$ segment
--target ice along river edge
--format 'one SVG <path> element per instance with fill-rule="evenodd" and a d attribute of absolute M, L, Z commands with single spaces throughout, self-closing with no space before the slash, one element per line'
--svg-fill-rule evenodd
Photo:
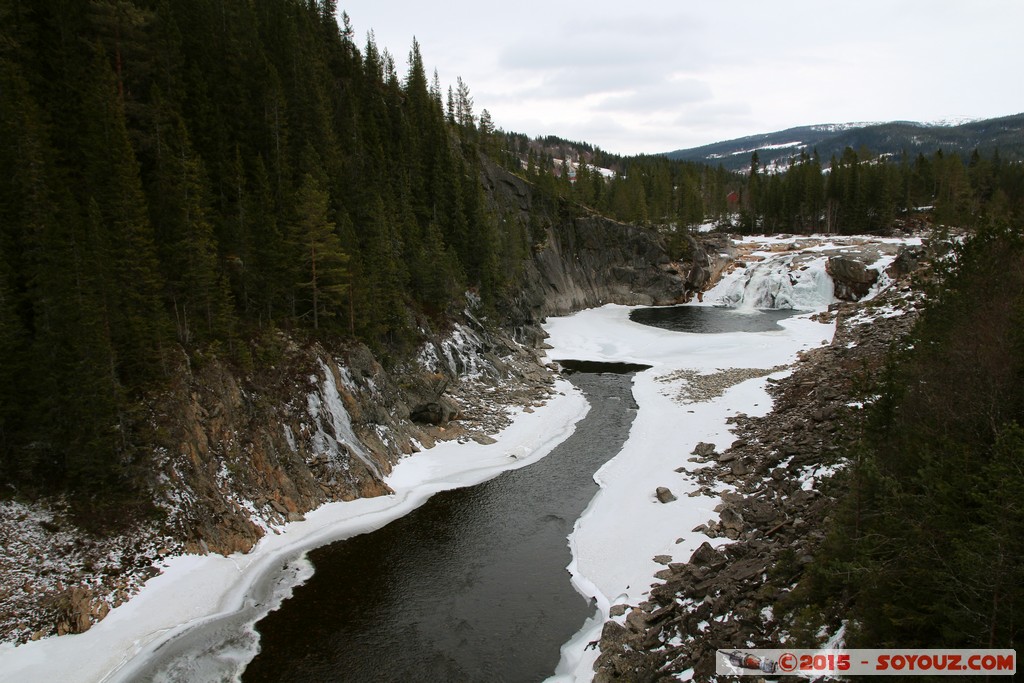
<path fill-rule="evenodd" d="M 696 489 L 688 472 L 678 473 L 676 468 L 696 468 L 687 458 L 698 441 L 712 442 L 721 450 L 733 441 L 727 419 L 741 412 L 756 417 L 771 411 L 772 400 L 765 390 L 768 377 L 781 378 L 785 371 L 734 385 L 712 401 L 684 403 L 679 398 L 685 379 L 671 379 L 676 371 L 686 369 L 705 374 L 732 368 L 771 368 L 796 362 L 799 352 L 831 342 L 835 324 L 814 322 L 809 313 L 780 321 L 781 331 L 698 334 L 665 331 L 629 320 L 630 307 L 609 305 L 563 318 L 550 319 L 546 326 L 551 358 L 648 364 L 653 368 L 635 375 L 632 393 L 639 408 L 624 448 L 594 475 L 601 488 L 576 524 L 569 540 L 573 558 L 570 569 L 577 591 L 596 598 L 597 612 L 562 649 L 562 660 L 550 682 L 591 681 L 598 651 L 587 644 L 598 639 L 612 605 L 642 603 L 660 566 L 653 558 L 664 555 L 685 562 L 706 537 L 688 530 L 717 516 L 714 509 L 721 499 L 686 495 Z M 659 485 L 671 488 L 678 500 L 662 505 L 654 495 Z"/>
<path fill-rule="evenodd" d="M 556 394 L 532 413 L 517 412 L 511 425 L 498 435 L 494 444 L 445 442 L 400 462 L 388 478 L 395 495 L 329 504 L 307 514 L 305 521 L 290 523 L 280 535 L 267 535 L 249 554 L 184 556 L 168 559 L 161 575 L 149 581 L 137 596 L 112 611 L 104 620 L 85 633 L 44 639 L 19 646 L 0 645 L 0 683 L 19 683 L 26 680 L 56 680 L 87 683 L 131 680 L 136 664 L 189 629 L 244 609 L 254 587 L 274 581 L 285 565 L 312 548 L 378 528 L 418 507 L 436 492 L 479 483 L 506 471 L 526 466 L 542 458 L 573 433 L 576 424 L 590 409 L 582 395 L 567 382 L 561 379 L 555 383 Z M 280 584 L 280 591 L 290 590 L 290 584 Z"/>

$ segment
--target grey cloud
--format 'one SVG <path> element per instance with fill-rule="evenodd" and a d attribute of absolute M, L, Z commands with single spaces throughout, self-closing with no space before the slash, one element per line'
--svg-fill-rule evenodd
<path fill-rule="evenodd" d="M 627 94 L 615 94 L 601 104 L 601 108 L 610 111 L 653 112 L 661 112 L 708 101 L 712 98 L 712 89 L 706 82 L 695 79 L 688 79 L 681 81 L 664 81 L 638 88 Z"/>

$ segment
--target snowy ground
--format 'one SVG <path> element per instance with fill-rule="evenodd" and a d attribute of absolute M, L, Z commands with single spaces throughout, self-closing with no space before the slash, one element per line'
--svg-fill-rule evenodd
<path fill-rule="evenodd" d="M 570 539 L 574 559 L 570 569 L 575 587 L 586 595 L 596 597 L 600 618 L 592 619 L 563 650 L 555 681 L 589 681 L 598 651 L 584 647 L 598 636 L 612 604 L 635 605 L 645 600 L 655 573 L 663 567 L 652 558 L 669 555 L 675 562 L 686 562 L 707 536 L 687 531 L 717 516 L 714 509 L 721 499 L 687 495 L 699 488 L 681 467 L 691 471 L 698 466 L 687 460 L 698 441 L 710 442 L 722 450 L 734 441 L 726 419 L 737 414 L 762 415 L 771 410 L 771 400 L 765 390 L 767 377 L 780 378 L 781 373 L 743 381 L 709 402 L 678 403 L 679 381 L 666 378 L 686 368 L 705 374 L 729 368 L 769 368 L 794 362 L 799 351 L 830 342 L 835 326 L 814 322 L 806 315 L 781 321 L 784 331 L 758 333 L 694 334 L 664 331 L 630 322 L 628 307 L 611 305 L 548 321 L 546 328 L 550 335 L 550 358 L 645 363 L 654 367 L 635 376 L 634 395 L 640 409 L 623 450 L 594 475 L 601 489 L 576 525 Z M 669 488 L 678 499 L 665 505 L 656 500 L 655 491 L 661 486 Z"/>
<path fill-rule="evenodd" d="M 250 554 L 181 556 L 168 560 L 161 575 L 150 580 L 136 597 L 119 607 L 85 633 L 48 638 L 18 646 L 0 644 L 0 682 L 57 681 L 64 683 L 131 680 L 135 663 L 190 628 L 241 609 L 259 586 L 270 586 L 271 595 L 260 612 L 265 613 L 309 573 L 301 557 L 306 550 L 339 539 L 374 530 L 416 508 L 437 491 L 479 483 L 509 469 L 525 466 L 544 456 L 573 432 L 576 423 L 589 409 L 584 399 L 567 381 L 556 384 L 557 394 L 544 406 L 516 416 L 512 425 L 497 436 L 497 443 L 488 445 L 448 442 L 401 461 L 387 480 L 396 495 L 330 504 L 307 514 L 305 521 L 288 524 L 282 533 L 265 537 Z M 247 663 L 252 652 L 227 652 L 225 656 Z M 249 648 L 256 644 L 251 638 L 242 642 Z M 281 580 L 283 566 L 289 567 Z"/>
<path fill-rule="evenodd" d="M 740 413 L 758 417 L 771 411 L 771 399 L 765 389 L 768 377 L 781 378 L 785 371 L 739 382 L 714 399 L 702 402 L 679 402 L 687 374 L 709 374 L 732 368 L 769 369 L 793 363 L 801 351 L 831 342 L 835 325 L 812 321 L 811 312 L 781 321 L 782 331 L 707 335 L 665 331 L 629 321 L 629 307 L 611 305 L 548 321 L 549 358 L 639 363 L 653 366 L 634 378 L 634 395 L 640 409 L 623 450 L 594 475 L 601 489 L 577 523 L 569 539 L 574 558 L 570 568 L 575 586 L 582 594 L 596 598 L 598 612 L 562 650 L 562 660 L 551 682 L 590 681 L 598 651 L 587 644 L 600 638 L 601 628 L 614 604 L 636 605 L 645 600 L 655 574 L 668 559 L 684 563 L 708 536 L 690 529 L 718 516 L 714 509 L 721 499 L 694 495 L 698 488 L 690 474 L 698 465 L 688 460 L 698 441 L 713 443 L 721 451 L 734 441 L 727 419 Z M 735 302 L 741 288 L 785 289 L 801 309 L 821 310 L 834 302 L 824 268 L 825 256 L 807 259 L 790 279 L 788 269 L 772 266 L 773 278 L 750 278 L 753 267 L 732 272 L 703 298 L 707 306 L 728 298 Z M 765 241 L 764 258 L 784 260 L 790 256 L 771 252 L 771 244 L 791 244 L 791 240 L 776 238 Z M 655 496 L 657 487 L 668 487 L 678 499 L 663 505 Z M 758 298 L 763 292 L 749 291 L 746 295 Z M 720 538 L 711 545 L 729 542 Z"/>

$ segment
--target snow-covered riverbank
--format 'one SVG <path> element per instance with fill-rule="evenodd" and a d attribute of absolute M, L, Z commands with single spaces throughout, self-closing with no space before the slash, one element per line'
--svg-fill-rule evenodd
<path fill-rule="evenodd" d="M 634 396 L 640 408 L 624 450 L 594 475 L 601 489 L 575 527 L 569 541 L 575 558 L 570 569 L 577 589 L 596 598 L 600 618 L 594 619 L 565 647 L 555 681 L 590 681 L 596 649 L 585 650 L 587 643 L 596 640 L 613 604 L 635 605 L 643 601 L 661 561 L 686 561 L 707 536 L 686 531 L 717 516 L 714 510 L 720 499 L 688 495 L 699 488 L 686 471 L 698 467 L 687 460 L 698 442 L 711 442 L 721 449 L 733 442 L 727 419 L 739 413 L 762 416 L 772 409 L 765 385 L 772 367 L 792 363 L 801 351 L 830 341 L 835 327 L 812 321 L 809 314 L 781 321 L 783 331 L 705 335 L 664 331 L 629 321 L 630 308 L 611 305 L 548 321 L 550 358 L 645 363 L 654 367 L 635 376 Z M 706 402 L 685 403 L 679 399 L 686 380 L 678 371 L 686 369 L 708 374 L 730 368 L 764 369 L 764 375 L 727 388 L 719 397 Z M 678 499 L 661 504 L 655 494 L 658 487 L 667 487 Z"/>
<path fill-rule="evenodd" d="M 780 321 L 780 331 L 703 334 L 672 332 L 641 325 L 628 319 L 631 308 L 611 305 L 548 321 L 549 358 L 648 364 L 652 368 L 634 377 L 634 397 L 640 409 L 623 450 L 594 476 L 601 488 L 569 536 L 574 559 L 570 569 L 577 590 L 596 599 L 597 613 L 562 650 L 562 660 L 552 681 L 590 681 L 599 650 L 587 646 L 600 638 L 603 624 L 612 614 L 620 617 L 628 610 L 613 606 L 634 606 L 646 600 L 656 573 L 670 562 L 686 562 L 704 541 L 716 546 L 731 542 L 721 537 L 710 541 L 702 531 L 689 531 L 716 517 L 721 498 L 702 495 L 693 473 L 700 466 L 689 459 L 698 442 L 707 442 L 724 451 L 734 440 L 729 419 L 737 415 L 764 416 L 772 410 L 772 400 L 766 390 L 767 381 L 784 377 L 801 352 L 831 343 L 836 324 L 816 322 L 813 315 L 836 301 L 826 265 L 830 256 L 854 256 L 881 274 L 866 299 L 890 283 L 885 273 L 902 244 L 921 245 L 920 238 L 888 239 L 857 237 L 779 237 L 746 237 L 736 244 L 748 266 L 730 272 L 702 298 L 705 306 L 726 303 L 736 307 L 734 315 L 745 315 L 760 307 L 798 308 L 805 313 Z M 696 374 L 717 388 L 708 400 L 691 399 L 688 384 Z M 670 490 L 675 499 L 663 504 L 655 493 L 660 486 Z M 723 484 L 717 494 L 730 490 Z"/>
<path fill-rule="evenodd" d="M 252 610 L 251 622 L 280 602 L 311 570 L 300 558 L 306 550 L 332 541 L 371 531 L 413 510 L 438 491 L 476 484 L 507 470 L 522 467 L 539 460 L 569 436 L 589 408 L 582 396 L 567 382 L 558 381 L 555 395 L 542 407 L 519 413 L 493 444 L 446 442 L 401 461 L 387 480 L 395 495 L 329 504 L 306 515 L 305 521 L 288 524 L 282 533 L 265 537 L 252 552 L 245 554 L 174 557 L 166 562 L 161 575 L 149 581 L 140 593 L 85 633 L 49 638 L 15 647 L 9 644 L 0 645 L 0 682 L 9 683 L 32 681 L 59 681 L 63 683 L 132 680 L 132 673 L 153 651 L 194 628 L 247 607 Z M 222 671 L 250 660 L 257 640 L 249 633 L 238 640 L 212 664 Z"/>

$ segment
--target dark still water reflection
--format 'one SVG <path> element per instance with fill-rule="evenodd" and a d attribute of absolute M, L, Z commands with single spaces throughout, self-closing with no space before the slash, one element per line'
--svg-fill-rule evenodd
<path fill-rule="evenodd" d="M 682 306 L 642 308 L 634 310 L 630 313 L 630 319 L 638 323 L 678 332 L 705 333 L 754 332 L 775 331 L 784 329 L 777 322 L 802 312 L 794 310 L 775 310 L 765 309 L 749 310 L 712 306 Z"/>
<path fill-rule="evenodd" d="M 571 437 L 541 461 L 479 485 L 435 495 L 419 509 L 377 531 L 320 548 L 309 553 L 317 573 L 282 606 L 259 623 L 262 650 L 242 675 L 245 682 L 322 681 L 541 681 L 552 674 L 559 660 L 560 646 L 574 635 L 594 610 L 572 587 L 566 567 L 571 560 L 566 537 L 598 488 L 591 475 L 621 449 L 636 411 L 630 390 L 632 375 L 575 373 L 571 380 L 585 392 L 592 408 Z"/>

